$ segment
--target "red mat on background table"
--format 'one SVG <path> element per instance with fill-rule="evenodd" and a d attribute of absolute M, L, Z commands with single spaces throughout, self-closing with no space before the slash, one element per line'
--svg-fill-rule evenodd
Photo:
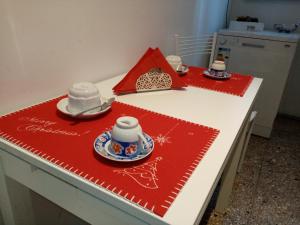
<path fill-rule="evenodd" d="M 93 120 L 77 120 L 66 117 L 56 110 L 56 105 L 60 98 L 4 116 L 0 118 L 0 136 L 47 161 L 73 173 L 88 181 L 108 190 L 159 215 L 163 216 L 174 200 L 218 134 L 218 130 L 178 119 L 156 113 L 118 102 L 114 102 L 110 111 Z M 140 161 L 126 163 L 110 161 L 99 156 L 93 149 L 94 140 L 102 133 L 111 129 L 117 117 L 128 115 L 138 118 L 144 132 L 150 135 L 155 142 L 152 154 L 148 157 Z"/>
<path fill-rule="evenodd" d="M 247 75 L 242 75 L 233 73 L 230 79 L 220 80 L 213 79 L 205 76 L 203 72 L 208 69 L 196 67 L 189 67 L 189 69 L 188 73 L 184 76 L 182 76 L 182 80 L 188 85 L 192 86 L 199 87 L 216 91 L 230 94 L 240 96 L 242 97 L 251 83 L 253 79 L 253 76 Z"/>
<path fill-rule="evenodd" d="M 149 91 L 167 89 L 178 89 L 186 86 L 184 82 L 180 79 L 179 79 L 177 74 L 169 64 L 161 52 L 158 48 L 155 49 L 149 48 L 146 52 L 138 62 L 127 74 L 113 89 L 116 94 L 124 94 L 145 91 Z"/>

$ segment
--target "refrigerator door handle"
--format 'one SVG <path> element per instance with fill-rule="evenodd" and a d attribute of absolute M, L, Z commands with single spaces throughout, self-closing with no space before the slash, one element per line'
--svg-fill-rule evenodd
<path fill-rule="evenodd" d="M 241 45 L 245 47 L 257 48 L 261 48 L 261 49 L 266 47 L 263 45 L 248 43 L 242 43 Z"/>

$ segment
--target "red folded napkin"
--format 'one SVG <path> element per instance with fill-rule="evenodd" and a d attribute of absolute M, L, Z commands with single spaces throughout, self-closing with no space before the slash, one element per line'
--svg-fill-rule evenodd
<path fill-rule="evenodd" d="M 148 91 L 168 89 L 178 89 L 186 86 L 184 82 L 178 77 L 178 75 L 169 64 L 161 52 L 158 48 L 155 49 L 149 48 L 146 52 L 138 62 L 128 73 L 113 89 L 116 94 L 123 94 L 135 92 Z"/>

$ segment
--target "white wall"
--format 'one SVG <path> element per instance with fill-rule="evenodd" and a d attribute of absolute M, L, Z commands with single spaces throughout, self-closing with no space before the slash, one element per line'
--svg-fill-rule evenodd
<path fill-rule="evenodd" d="M 159 47 L 165 55 L 174 53 L 175 44 L 173 38 L 175 34 L 189 35 L 216 31 L 225 26 L 225 18 L 226 0 L 220 0 L 42 0 L 0 0 L 0 115 L 34 103 L 63 94 L 72 83 L 80 81 L 99 81 L 127 71 L 132 67 L 148 47 Z M 48 212 L 49 218 L 44 218 L 55 220 L 55 213 Z M 36 209 L 43 210 L 42 205 Z M 51 208 L 45 203 L 45 208 Z"/>
<path fill-rule="evenodd" d="M 132 66 L 148 47 L 160 47 L 165 54 L 172 53 L 174 44 L 173 37 L 175 33 L 186 34 L 193 34 L 214 31 L 223 26 L 226 1 L 222 0 L 117 0 L 49 0 L 45 1 L 33 0 L 0 0 L 0 23 L 1 27 L 0 44 L 0 81 L 1 85 L 0 94 L 1 106 L 0 113 L 5 113 L 30 104 L 64 93 L 73 82 L 82 81 L 98 81 L 125 72 Z M 212 15 L 214 6 L 220 13 Z"/>

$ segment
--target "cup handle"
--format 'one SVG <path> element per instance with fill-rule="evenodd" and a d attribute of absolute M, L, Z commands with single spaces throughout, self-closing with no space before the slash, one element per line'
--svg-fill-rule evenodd
<path fill-rule="evenodd" d="M 146 152 L 149 152 L 150 151 L 150 147 L 146 139 L 142 133 L 139 133 L 138 136 L 142 141 L 145 145 L 147 150 Z M 146 153 L 143 151 L 143 147 L 142 149 L 142 153 Z"/>

